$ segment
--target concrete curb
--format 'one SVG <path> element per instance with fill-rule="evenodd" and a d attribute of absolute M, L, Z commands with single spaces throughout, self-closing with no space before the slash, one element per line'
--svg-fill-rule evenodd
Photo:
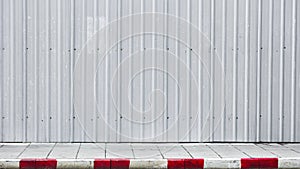
<path fill-rule="evenodd" d="M 72 169 L 76 168 L 81 169 L 81 168 L 90 169 L 148 169 L 152 168 L 161 169 L 195 169 L 208 168 L 213 169 L 220 168 L 218 169 L 227 168 L 241 168 L 245 169 L 258 168 L 280 168 L 291 169 L 300 168 L 300 157 L 298 158 L 238 158 L 228 159 L 230 158 L 222 159 L 211 158 L 201 159 L 45 159 L 41 158 L 35 159 L 0 159 L 0 168 L 15 169 L 32 169 L 36 168 L 59 169 Z"/>
<path fill-rule="evenodd" d="M 19 168 L 19 165 L 20 159 L 0 159 L 0 167 L 1 169 L 8 168 L 8 169 L 13 168 L 11 169 Z"/>

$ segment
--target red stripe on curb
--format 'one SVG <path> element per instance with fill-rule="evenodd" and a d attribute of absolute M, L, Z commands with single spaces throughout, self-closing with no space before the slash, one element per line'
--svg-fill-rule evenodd
<path fill-rule="evenodd" d="M 167 168 L 170 169 L 184 169 L 184 163 L 185 163 L 184 159 L 168 159 L 168 161 Z"/>
<path fill-rule="evenodd" d="M 94 162 L 94 169 L 110 169 L 110 159 L 95 159 Z"/>
<path fill-rule="evenodd" d="M 57 165 L 57 160 L 55 159 L 36 159 L 36 163 L 35 164 L 36 168 L 51 169 L 56 169 Z"/>
<path fill-rule="evenodd" d="M 184 168 L 187 169 L 203 169 L 204 167 L 204 159 L 185 159 L 184 162 Z"/>
<path fill-rule="evenodd" d="M 19 163 L 19 168 L 22 169 L 35 169 L 35 159 L 21 159 Z"/>
<path fill-rule="evenodd" d="M 204 159 L 168 159 L 168 169 L 203 169 L 204 167 Z"/>
<path fill-rule="evenodd" d="M 57 165 L 57 160 L 55 159 L 21 159 L 19 163 L 19 168 L 22 169 L 41 169 L 39 168 L 48 169 L 56 169 Z"/>
<path fill-rule="evenodd" d="M 278 168 L 278 158 L 242 158 L 241 161 L 241 168 L 243 169 L 260 168 L 264 168 L 273 169 Z"/>
<path fill-rule="evenodd" d="M 111 159 L 110 163 L 111 167 L 111 169 L 129 169 L 130 161 L 129 159 Z"/>

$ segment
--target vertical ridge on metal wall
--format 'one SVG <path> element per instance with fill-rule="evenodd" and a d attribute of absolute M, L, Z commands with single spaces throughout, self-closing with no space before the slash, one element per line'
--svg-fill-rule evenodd
<path fill-rule="evenodd" d="M 285 41 L 284 36 L 285 30 L 284 26 L 285 22 L 285 0 L 281 0 L 280 19 L 280 69 L 280 77 L 279 81 L 280 85 L 279 94 L 279 141 L 283 141 L 283 127 L 284 109 L 283 104 L 284 100 L 284 63 L 285 51 L 284 53 L 285 45 Z"/>
<path fill-rule="evenodd" d="M 291 136 L 290 140 L 293 141 L 295 141 L 295 123 L 296 115 L 295 117 L 296 109 L 296 87 L 296 46 L 297 40 L 296 42 L 297 34 L 297 30 L 296 32 L 297 26 L 296 28 L 297 22 L 297 1 L 295 0 L 293 0 L 292 7 L 293 5 L 292 14 L 292 64 L 291 81 L 292 79 L 291 86 L 291 123 L 290 127 L 291 131 Z"/>
<path fill-rule="evenodd" d="M 203 136 L 203 131 L 202 133 L 203 127 L 203 113 L 202 96 L 202 62 L 201 58 L 202 54 L 202 43 L 203 39 L 202 34 L 202 15 L 203 11 L 202 7 L 203 1 L 199 1 L 199 5 L 198 9 L 199 9 L 198 13 L 199 25 L 198 23 L 199 35 L 199 55 L 200 55 L 198 61 L 198 94 L 199 100 L 198 105 L 199 103 L 198 113 L 199 111 L 198 118 L 198 139 L 199 141 L 203 141 L 202 134 Z M 176 56 L 178 55 L 177 53 Z"/>
<path fill-rule="evenodd" d="M 175 108 L 176 116 L 175 114 L 175 119 L 178 120 L 180 115 L 180 90 L 177 85 L 176 89 Z M 180 75 L 179 70 L 179 59 L 176 58 L 176 59 L 175 66 L 175 75 L 178 80 Z M 176 6 L 175 13 L 175 17 L 179 17 L 180 15 L 180 0 L 176 0 Z M 176 38 L 175 45 L 175 54 L 177 58 L 178 54 L 179 56 L 179 42 Z M 179 140 L 180 139 L 179 128 L 179 123 L 177 123 L 176 128 L 176 135 L 175 140 Z M 178 20 L 176 20 L 176 37 L 179 37 L 179 24 L 180 24 Z"/>
<path fill-rule="evenodd" d="M 1 99 L 0 102 L 0 141 L 3 142 L 3 128 L 4 130 L 3 121 L 3 114 L 4 110 L 3 105 L 4 101 L 4 90 L 3 92 L 4 84 L 4 51 L 3 53 L 4 49 L 3 37 L 4 35 L 3 30 L 4 16 L 3 7 L 4 1 L 1 1 L 0 4 L 0 10 L 1 8 L 0 15 L 1 22 L 0 29 L 0 34 L 2 38 L 0 40 L 0 48 L 1 52 L 0 63 L 0 85 L 1 83 L 0 90 Z"/>
<path fill-rule="evenodd" d="M 268 133 L 267 137 L 267 141 L 271 141 L 272 137 L 272 91 L 273 87 L 272 83 L 273 61 L 273 55 L 272 57 L 273 51 L 272 52 L 273 46 L 273 6 L 273 0 L 270 0 L 269 3 L 270 3 L 269 8 L 269 16 L 268 38 L 268 104 L 267 102 L 268 107 L 268 111 L 267 118 L 268 118 L 267 122 L 267 133 Z"/>
<path fill-rule="evenodd" d="M 61 104 L 62 106 L 62 100 L 63 100 L 61 96 L 62 96 L 61 91 L 61 63 L 60 61 L 63 56 L 62 53 L 62 43 L 61 45 L 62 37 L 62 22 L 62 16 L 61 12 L 62 10 L 61 5 L 62 1 L 58 0 L 57 1 L 57 20 L 58 18 L 57 24 L 58 22 L 57 29 L 57 47 L 56 66 L 57 82 L 56 86 L 57 92 L 57 106 L 56 125 L 58 129 L 61 129 L 62 127 L 62 119 L 61 115 L 62 111 Z M 62 140 L 62 132 L 61 130 L 57 130 L 56 135 L 56 139 L 58 140 Z"/>
<path fill-rule="evenodd" d="M 105 77 L 106 88 L 105 95 L 105 122 L 109 122 L 108 121 L 109 116 L 108 118 L 109 113 L 108 113 L 110 109 L 109 106 L 110 106 L 109 101 L 109 69 L 109 60 L 107 59 L 105 59 L 105 72 L 106 70 Z M 105 3 L 106 6 L 105 11 L 106 9 L 105 14 L 106 20 L 109 20 L 109 0 L 106 0 Z M 109 138 L 109 130 L 108 125 L 105 125 L 105 142 L 108 142 Z M 109 46 L 108 30 L 106 28 L 106 36 L 105 39 L 106 37 L 105 43 L 107 49 Z M 105 51 L 105 55 L 106 53 L 108 51 Z M 109 28 L 109 25 L 106 26 Z"/>
<path fill-rule="evenodd" d="M 261 50 L 262 48 L 261 41 L 262 17 L 262 0 L 258 0 L 258 16 L 257 20 L 258 24 L 257 25 L 257 59 L 256 68 L 257 66 L 256 75 L 256 137 L 255 141 L 260 141 L 261 137 L 260 136 L 260 130 L 261 124 L 260 126 L 261 112 L 261 105 L 260 107 L 261 101 L 260 103 L 261 97 Z"/>
<path fill-rule="evenodd" d="M 249 80 L 249 48 L 250 34 L 249 30 L 250 24 L 249 26 L 250 18 L 249 20 L 250 10 L 250 1 L 248 0 L 246 0 L 245 7 L 246 8 L 245 13 L 246 13 L 245 18 L 245 58 L 245 63 L 244 61 L 245 67 L 245 76 L 244 97 L 244 141 L 248 141 L 249 139 L 249 99 L 249 86 L 248 88 Z"/>
<path fill-rule="evenodd" d="M 155 91 L 156 87 L 156 78 L 154 78 L 158 75 L 156 75 L 156 71 L 152 71 L 152 75 L 151 92 Z M 155 106 L 157 105 L 156 101 L 152 101 L 153 105 L 151 113 L 152 113 L 152 117 L 150 118 L 154 119 L 157 112 Z M 156 123 L 152 123 L 152 130 L 151 137 L 154 138 L 155 138 L 156 134 Z M 156 39 L 155 34 L 152 34 L 152 47 L 153 49 L 156 48 Z M 156 26 L 155 21 L 156 18 L 153 15 L 152 20 L 152 31 L 156 32 L 155 31 Z M 156 61 L 155 50 L 152 54 L 152 65 L 156 66 Z M 156 11 L 156 0 L 153 0 L 152 3 L 152 13 L 155 13 Z M 129 46 L 131 46 L 130 44 Z M 131 134 L 130 135 L 131 137 Z"/>
<path fill-rule="evenodd" d="M 215 100 L 214 94 L 215 94 L 214 88 L 215 82 L 215 70 L 214 72 L 215 65 L 214 67 L 215 61 L 215 48 L 216 50 L 215 43 L 215 0 L 211 0 L 210 3 L 211 12 L 210 29 L 210 52 L 210 87 L 211 85 L 210 92 L 210 105 L 209 109 L 210 115 L 210 125 L 209 129 L 210 129 L 209 141 L 213 141 L 214 140 L 215 126 L 214 128 L 215 113 L 214 115 L 215 107 Z"/>
<path fill-rule="evenodd" d="M 74 80 L 74 72 L 75 58 L 75 54 L 74 50 L 75 46 L 75 0 L 71 0 L 71 32 L 70 30 L 71 36 L 70 34 L 71 39 L 69 51 L 70 51 L 70 79 L 69 77 L 70 83 L 70 117 L 69 115 L 70 121 L 70 142 L 74 142 L 75 137 L 74 130 L 74 119 L 75 121 L 74 107 L 73 102 L 74 104 L 74 84 L 73 86 Z"/>
<path fill-rule="evenodd" d="M 23 87 L 22 91 L 23 105 L 22 104 L 23 109 L 23 113 L 22 117 L 23 123 L 23 132 L 22 141 L 25 142 L 27 141 L 27 97 L 27 58 L 28 58 L 27 55 L 28 48 L 27 47 L 27 26 L 28 28 L 27 21 L 27 0 L 24 0 L 22 4 L 23 14 L 22 12 L 23 18 L 22 17 L 23 21 L 23 53 L 22 66 L 23 76 L 22 83 L 23 83 L 22 87 Z"/>
<path fill-rule="evenodd" d="M 226 21 L 227 13 L 226 9 L 227 9 L 226 1 L 222 1 L 222 47 L 221 52 L 222 58 L 222 62 L 221 67 L 222 65 L 222 71 L 224 71 L 222 75 L 221 85 L 222 91 L 222 99 L 221 106 L 225 105 L 223 106 L 225 107 L 221 107 L 221 111 L 222 115 L 221 114 L 222 119 L 221 124 L 221 141 L 224 141 L 225 139 L 226 131 L 225 127 L 226 119 L 226 89 L 226 71 L 225 73 L 226 67 L 226 36 L 227 38 L 226 29 Z"/>
<path fill-rule="evenodd" d="M 141 71 L 140 88 L 140 101 L 141 106 L 139 111 L 141 111 L 138 113 L 143 113 L 145 109 L 144 108 L 145 104 L 144 103 L 145 91 L 144 93 L 145 87 L 144 72 L 143 72 L 145 64 L 144 61 L 145 53 L 145 45 L 144 24 L 144 17 L 142 14 L 141 18 L 140 29 L 141 27 L 140 37 L 141 35 L 140 42 L 140 49 L 141 53 L 140 66 L 142 73 Z M 144 125 L 140 125 L 140 139 L 138 140 L 142 141 L 144 137 Z M 144 4 L 144 0 L 141 0 L 141 13 L 144 13 L 145 9 L 143 8 L 145 8 Z M 140 120 L 143 124 L 144 122 L 144 115 L 139 116 L 142 118 Z"/>
<path fill-rule="evenodd" d="M 238 36 L 238 0 L 235 0 L 234 3 L 234 21 L 233 42 L 233 111 L 232 109 L 233 117 L 232 119 L 233 123 L 233 136 L 232 140 L 237 140 L 237 104 L 237 83 L 238 79 L 237 74 L 237 64 L 238 56 L 237 58 L 238 52 L 237 54 Z"/>
<path fill-rule="evenodd" d="M 51 15 L 50 11 L 51 6 L 50 4 L 50 0 L 47 0 L 46 11 L 46 44 L 46 56 L 45 76 L 46 93 L 45 96 L 45 109 L 47 116 L 46 114 L 45 124 L 46 122 L 45 140 L 46 142 L 50 142 L 50 131 L 51 125 L 50 125 L 51 101 L 51 84 L 50 86 L 51 78 L 50 80 L 51 74 L 50 75 L 51 69 L 51 64 L 50 66 L 51 60 L 50 62 L 52 48 L 50 43 L 51 31 Z"/>
<path fill-rule="evenodd" d="M 133 101 L 133 87 L 131 87 L 129 93 L 130 96 L 129 97 L 130 102 L 129 109 L 129 116 L 132 120 L 133 116 L 133 106 L 130 105 L 133 105 L 134 104 Z M 133 61 L 131 59 L 129 65 L 129 77 L 132 77 L 133 75 L 133 68 L 132 70 L 133 65 Z M 133 39 L 132 37 L 129 41 L 129 54 L 132 54 L 133 52 Z M 133 31 L 133 21 L 132 16 L 129 20 L 129 31 L 131 35 Z M 132 123 L 129 123 L 129 138 L 132 138 L 133 136 L 133 127 Z M 129 13 L 132 14 L 133 14 L 133 0 L 129 0 Z M 128 84 L 131 85 L 133 84 Z"/>

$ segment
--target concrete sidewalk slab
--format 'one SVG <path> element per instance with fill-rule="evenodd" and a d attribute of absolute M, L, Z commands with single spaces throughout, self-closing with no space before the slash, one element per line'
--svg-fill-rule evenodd
<path fill-rule="evenodd" d="M 78 155 L 79 149 L 81 144 L 79 143 L 57 143 L 49 154 L 49 156 L 47 158 L 65 159 L 76 159 Z M 0 150 L 1 152 L 1 148 Z"/>
<path fill-rule="evenodd" d="M 25 150 L 30 144 L 28 143 L 5 143 L 0 149 L 0 159 L 9 159 L 18 158 Z"/>
<path fill-rule="evenodd" d="M 101 158 L 105 158 L 105 144 L 103 143 L 86 143 L 83 145 L 81 145 L 77 155 L 78 160 L 79 159 L 86 159 Z"/>
<path fill-rule="evenodd" d="M 46 158 L 50 155 L 49 154 L 54 147 L 56 145 L 53 143 L 48 144 L 40 143 L 34 143 L 30 144 L 18 158 L 22 158 L 20 159 L 27 158 Z"/>
<path fill-rule="evenodd" d="M 130 143 L 54 143 L 47 144 L 41 143 L 24 143 L 19 144 L 9 143 L 4 143 L 0 148 L 0 168 L 29 168 L 62 168 L 121 168 L 184 168 L 275 168 L 300 168 L 300 154 L 298 150 L 300 144 L 247 144 L 231 143 L 217 144 L 211 143 L 207 144 L 203 143 L 180 143 L 169 144 L 158 143 L 156 144 Z"/>

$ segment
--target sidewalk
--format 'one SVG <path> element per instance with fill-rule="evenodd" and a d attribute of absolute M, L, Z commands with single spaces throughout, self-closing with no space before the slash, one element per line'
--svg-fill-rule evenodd
<path fill-rule="evenodd" d="M 224 143 L 172 143 L 4 143 L 0 144 L 0 168 L 79 168 L 114 168 L 118 169 L 129 168 L 217 168 L 300 168 L 300 144 L 263 144 L 241 143 L 234 143 L 230 144 Z"/>

